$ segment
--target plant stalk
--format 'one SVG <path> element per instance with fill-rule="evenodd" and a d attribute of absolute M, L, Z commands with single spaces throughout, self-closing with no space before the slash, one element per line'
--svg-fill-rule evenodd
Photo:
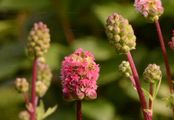
<path fill-rule="evenodd" d="M 32 78 L 32 86 L 31 90 L 32 88 L 31 93 L 31 101 L 33 109 L 33 112 L 32 110 L 30 120 L 36 120 L 36 86 L 37 72 L 37 59 L 35 58 L 33 62 Z"/>
<path fill-rule="evenodd" d="M 142 91 L 139 79 L 139 76 L 134 63 L 132 56 L 130 52 L 127 53 L 127 58 L 129 62 L 131 68 L 135 83 L 135 86 L 137 90 L 140 101 L 141 106 L 144 118 L 144 120 L 152 120 L 152 116 L 146 111 L 147 109 L 147 105 L 145 97 L 143 91 Z"/>
<path fill-rule="evenodd" d="M 153 100 L 149 98 L 149 109 L 151 113 L 152 116 L 153 114 Z M 152 97 L 153 97 L 153 83 L 150 83 L 149 92 Z"/>
<path fill-rule="evenodd" d="M 77 111 L 76 116 L 76 120 L 82 120 L 82 111 L 81 113 L 82 109 L 81 111 L 82 107 L 81 100 L 77 100 L 76 103 L 76 109 Z"/>
<path fill-rule="evenodd" d="M 167 78 L 168 83 L 170 91 L 170 93 L 173 93 L 174 91 L 173 90 L 172 83 L 172 79 L 171 74 L 170 67 L 167 54 L 165 44 L 164 43 L 164 39 L 162 34 L 160 25 L 158 20 L 156 20 L 155 23 L 158 35 L 161 47 L 163 57 L 165 65 Z"/>

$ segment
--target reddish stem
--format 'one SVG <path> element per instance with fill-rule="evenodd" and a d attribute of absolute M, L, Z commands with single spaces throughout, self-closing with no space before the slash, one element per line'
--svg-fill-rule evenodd
<path fill-rule="evenodd" d="M 76 108 L 77 106 L 76 110 L 77 108 L 76 119 L 78 120 L 82 120 L 82 112 L 81 111 L 82 107 L 80 99 L 79 101 L 78 99 L 76 105 L 77 103 Z"/>
<path fill-rule="evenodd" d="M 36 87 L 37 72 L 37 59 L 35 58 L 33 62 L 33 66 L 32 77 L 32 84 L 31 97 L 31 101 L 33 109 L 33 112 L 32 110 L 30 120 L 36 120 L 36 92 L 35 87 L 36 89 L 35 85 Z"/>
<path fill-rule="evenodd" d="M 170 67 L 168 60 L 168 58 L 165 45 L 164 42 L 163 35 L 162 34 L 160 25 L 158 20 L 156 20 L 155 23 L 158 35 L 161 47 L 162 51 L 162 53 L 165 64 L 166 71 L 168 84 L 170 89 L 170 92 L 173 93 L 172 80 L 171 74 Z"/>
<path fill-rule="evenodd" d="M 28 105 L 30 103 L 29 98 L 27 93 L 23 93 L 23 97 L 25 101 L 26 104 Z"/>
<path fill-rule="evenodd" d="M 132 76 L 129 77 L 131 81 L 134 88 L 136 89 L 134 77 Z"/>
<path fill-rule="evenodd" d="M 134 63 L 132 56 L 130 52 L 127 53 L 127 58 L 129 62 L 130 66 L 132 70 L 132 72 L 134 79 L 135 82 L 135 86 L 137 90 L 140 101 L 141 107 L 143 112 L 144 118 L 146 120 L 152 120 L 152 116 L 146 111 L 144 110 L 147 110 L 147 105 L 145 97 L 143 92 L 141 88 L 141 86 L 139 80 L 139 76 Z"/>

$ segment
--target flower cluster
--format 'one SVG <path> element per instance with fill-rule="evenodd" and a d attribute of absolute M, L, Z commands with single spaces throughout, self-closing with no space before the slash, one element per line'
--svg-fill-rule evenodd
<path fill-rule="evenodd" d="M 29 56 L 40 57 L 42 56 L 47 52 L 50 45 L 50 39 L 49 28 L 48 30 L 47 25 L 42 23 L 43 22 L 37 22 L 39 23 L 35 23 L 29 35 L 28 40 L 27 47 L 27 51 L 29 55 Z"/>
<path fill-rule="evenodd" d="M 149 64 L 145 70 L 143 74 L 143 78 L 147 81 L 151 83 L 155 83 L 156 81 L 160 81 L 162 78 L 162 73 L 160 69 L 160 66 L 159 66 L 155 64 Z"/>
<path fill-rule="evenodd" d="M 41 59 L 38 59 L 37 64 L 37 77 L 36 88 L 36 92 L 39 97 L 41 97 L 45 94 L 47 90 L 50 85 L 52 77 L 51 69 L 50 68 L 45 62 L 40 60 Z"/>
<path fill-rule="evenodd" d="M 150 19 L 148 20 L 154 21 L 159 19 L 159 16 L 161 16 L 164 10 L 162 5 L 161 0 L 135 0 L 135 3 L 134 4 L 138 12 L 140 12 L 144 17 Z"/>
<path fill-rule="evenodd" d="M 119 66 L 119 71 L 120 71 L 127 77 L 133 76 L 132 75 L 132 73 L 129 62 L 127 61 L 122 61 L 122 62 Z"/>
<path fill-rule="evenodd" d="M 118 53 L 122 53 L 124 54 L 133 49 L 135 49 L 136 43 L 136 38 L 134 34 L 134 32 L 131 25 L 129 24 L 128 20 L 124 18 L 120 15 L 116 13 L 113 13 L 112 15 L 108 17 L 106 25 L 106 33 L 109 39 L 111 44 L 113 45 Z"/>
<path fill-rule="evenodd" d="M 25 79 L 27 78 L 16 78 L 15 85 L 17 90 L 22 93 L 28 92 L 29 88 L 29 84 L 27 80 Z"/>
<path fill-rule="evenodd" d="M 65 58 L 63 62 L 62 61 L 61 75 L 63 90 L 63 94 L 65 99 L 70 100 L 74 100 L 91 99 L 95 99 L 97 96 L 97 92 L 96 94 L 97 87 L 96 82 L 99 76 L 99 66 L 93 61 L 95 60 L 93 54 L 88 51 L 84 51 L 83 49 L 79 48 L 72 54 L 66 57 Z"/>
<path fill-rule="evenodd" d="M 172 31 L 173 33 L 172 32 L 172 37 L 171 41 L 168 42 L 169 47 L 173 50 L 174 50 L 174 30 Z"/>

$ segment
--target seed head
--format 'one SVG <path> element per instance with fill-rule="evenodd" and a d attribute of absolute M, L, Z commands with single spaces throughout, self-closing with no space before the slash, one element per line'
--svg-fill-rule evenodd
<path fill-rule="evenodd" d="M 21 111 L 19 114 L 19 119 L 22 120 L 29 120 L 30 118 L 30 114 L 26 111 Z"/>
<path fill-rule="evenodd" d="M 16 78 L 15 85 L 17 90 L 22 93 L 28 92 L 29 88 L 29 84 L 27 80 L 25 79 L 27 78 Z"/>
<path fill-rule="evenodd" d="M 50 45 L 50 39 L 49 28 L 48 30 L 47 25 L 42 23 L 43 22 L 37 22 L 39 23 L 35 23 L 28 37 L 27 50 L 29 56 L 36 57 L 41 57 L 47 52 Z"/>
<path fill-rule="evenodd" d="M 42 81 L 48 88 L 50 86 L 52 77 L 52 73 L 50 68 L 48 64 L 46 64 L 44 58 L 40 59 L 38 59 L 37 66 L 37 81 Z"/>
<path fill-rule="evenodd" d="M 122 62 L 119 66 L 119 70 L 127 77 L 133 76 L 132 75 L 132 73 L 129 62 L 127 61 L 122 61 Z"/>
<path fill-rule="evenodd" d="M 160 66 L 159 66 L 155 64 L 149 64 L 145 70 L 143 74 L 143 76 L 144 80 L 145 80 L 151 83 L 155 83 L 156 81 L 160 81 L 162 78 L 162 73 L 160 69 Z"/>
<path fill-rule="evenodd" d="M 37 81 L 36 84 L 36 92 L 39 97 L 40 97 L 44 96 L 48 88 L 42 81 Z"/>
<path fill-rule="evenodd" d="M 129 51 L 133 49 L 135 49 L 136 43 L 136 38 L 134 34 L 134 32 L 131 25 L 129 24 L 127 19 L 124 18 L 120 15 L 116 13 L 114 13 L 110 16 L 109 16 L 106 22 L 106 31 L 107 37 L 108 37 L 110 42 L 114 47 L 117 50 L 115 51 L 121 54 L 125 54 Z"/>

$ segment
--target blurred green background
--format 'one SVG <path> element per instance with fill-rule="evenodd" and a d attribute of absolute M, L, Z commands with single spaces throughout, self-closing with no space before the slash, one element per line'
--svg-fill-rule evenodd
<path fill-rule="evenodd" d="M 15 77 L 24 77 L 31 78 L 31 60 L 26 56 L 25 47 L 28 33 L 34 22 L 42 21 L 47 24 L 50 29 L 51 35 L 51 47 L 48 54 L 46 55 L 47 61 L 51 67 L 54 75 L 51 87 L 43 98 L 46 105 L 46 107 L 58 104 L 58 110 L 46 120 L 75 120 L 75 102 L 67 102 L 63 100 L 62 96 L 60 80 L 60 68 L 63 57 L 69 54 L 77 48 L 81 47 L 94 53 L 96 58 L 96 62 L 100 65 L 100 77 L 98 81 L 98 99 L 93 101 L 83 101 L 83 120 L 142 120 L 137 94 L 131 84 L 129 79 L 124 78 L 118 71 L 118 66 L 122 60 L 126 59 L 124 55 L 117 55 L 112 47 L 110 46 L 106 37 L 104 27 L 106 18 L 114 12 L 118 12 L 128 19 L 134 28 L 137 39 L 137 49 L 132 52 L 138 71 L 141 77 L 145 67 L 150 63 L 155 63 L 160 65 L 163 72 L 165 73 L 164 65 L 155 27 L 155 25 L 146 21 L 143 17 L 136 12 L 133 5 L 133 0 L 63 0 L 0 0 L 0 120 L 18 120 L 18 113 L 26 108 L 22 96 L 15 91 L 14 84 Z M 169 95 L 169 91 L 166 82 L 166 76 L 163 74 L 163 79 L 161 87 L 154 106 L 154 120 L 171 120 L 172 112 L 166 105 L 163 99 Z M 173 10 L 174 4 L 174 0 L 162 0 L 163 4 L 165 8 L 165 12 L 160 19 L 162 29 L 166 42 L 171 39 L 171 33 L 174 23 L 174 15 Z M 173 74 L 174 72 L 174 52 L 168 49 L 169 60 Z M 147 88 L 148 84 L 141 79 L 141 82 L 144 88 Z"/>

